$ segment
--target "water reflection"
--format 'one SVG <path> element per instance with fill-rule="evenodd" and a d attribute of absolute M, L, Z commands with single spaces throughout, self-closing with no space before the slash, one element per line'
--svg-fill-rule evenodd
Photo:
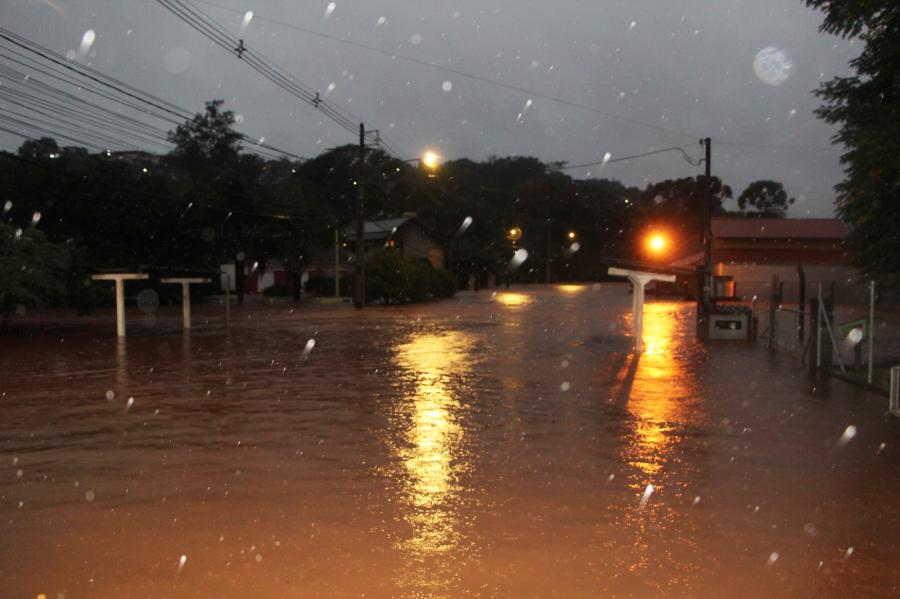
<path fill-rule="evenodd" d="M 471 338 L 461 331 L 416 334 L 407 342 L 397 347 L 396 362 L 405 372 L 400 378 L 411 386 L 404 389 L 405 396 L 399 416 L 405 423 L 404 439 L 393 449 L 403 464 L 403 499 L 408 508 L 405 518 L 412 528 L 412 535 L 400 544 L 412 561 L 401 582 L 416 587 L 440 588 L 446 581 L 440 564 L 423 564 L 433 558 L 438 558 L 457 548 L 460 542 L 458 500 L 460 489 L 459 476 L 464 465 L 462 443 L 464 432 L 461 420 L 463 407 L 460 401 L 461 381 L 469 367 Z"/>
<path fill-rule="evenodd" d="M 585 285 L 571 284 L 559 284 L 555 287 L 567 295 L 574 295 L 579 293 L 585 289 Z"/>
<path fill-rule="evenodd" d="M 509 306 L 519 306 L 528 304 L 532 301 L 532 297 L 524 293 L 512 292 L 500 292 L 502 293 L 497 293 L 495 299 L 502 304 Z"/>
<path fill-rule="evenodd" d="M 682 461 L 680 445 L 684 439 L 684 431 L 705 418 L 695 403 L 696 381 L 685 360 L 693 340 L 686 336 L 685 304 L 665 303 L 647 303 L 644 309 L 644 353 L 631 355 L 619 374 L 619 396 L 623 398 L 632 421 L 632 433 L 623 439 L 620 459 L 633 469 L 628 485 L 635 502 L 621 510 L 619 522 L 633 539 L 631 548 L 624 564 L 628 571 L 643 578 L 655 570 L 669 573 L 670 581 L 676 572 L 689 577 L 697 569 L 690 556 L 695 547 L 693 521 L 677 509 L 676 505 L 684 500 L 686 479 L 684 469 L 696 467 Z M 639 507 L 639 500 L 652 483 L 655 490 L 644 508 Z M 680 539 L 681 553 L 676 555 L 666 548 L 675 539 Z M 653 590 L 665 592 L 664 586 Z M 647 581 L 657 577 L 647 576 Z"/>
<path fill-rule="evenodd" d="M 629 464 L 637 468 L 644 476 L 633 484 L 642 490 L 648 483 L 659 484 L 655 478 L 662 468 L 673 456 L 675 439 L 671 433 L 688 419 L 695 382 L 680 355 L 684 351 L 678 344 L 679 323 L 677 316 L 679 305 L 668 303 L 648 303 L 644 309 L 644 352 L 633 357 L 620 374 L 623 378 L 620 382 L 628 387 L 628 410 L 635 419 L 635 437 L 626 450 L 626 458 Z"/>

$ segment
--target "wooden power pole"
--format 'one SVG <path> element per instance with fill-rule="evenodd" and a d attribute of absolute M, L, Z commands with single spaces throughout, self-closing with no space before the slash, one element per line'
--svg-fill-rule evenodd
<path fill-rule="evenodd" d="M 358 190 L 357 203 L 356 257 L 354 288 L 354 304 L 356 309 L 362 309 L 365 304 L 365 271 L 364 267 L 365 257 L 364 222 L 365 180 L 365 125 L 361 123 L 359 127 L 359 152 L 357 170 L 357 186 Z"/>

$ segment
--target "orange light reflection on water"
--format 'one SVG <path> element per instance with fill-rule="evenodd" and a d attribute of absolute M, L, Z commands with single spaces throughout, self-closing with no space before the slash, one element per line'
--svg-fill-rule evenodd
<path fill-rule="evenodd" d="M 515 292 L 502 292 L 496 294 L 495 299 L 499 302 L 507 306 L 518 306 L 525 305 L 531 302 L 532 298 L 527 294 Z"/>
<path fill-rule="evenodd" d="M 661 482 L 655 478 L 661 469 L 673 456 L 674 441 L 669 434 L 676 423 L 682 422 L 689 417 L 689 408 L 693 391 L 693 380 L 683 361 L 677 358 L 678 349 L 677 345 L 678 323 L 675 316 L 678 305 L 669 303 L 647 303 L 644 307 L 643 353 L 637 359 L 637 366 L 634 370 L 627 407 L 635 418 L 636 428 L 634 441 L 627 451 L 628 462 L 644 473 L 645 479 L 639 483 L 640 488 L 651 483 L 657 485 Z"/>
<path fill-rule="evenodd" d="M 461 404 L 459 400 L 460 389 L 454 387 L 454 381 L 468 369 L 471 338 L 463 332 L 450 331 L 439 333 L 415 334 L 411 340 L 397 347 L 396 362 L 405 371 L 404 376 L 413 383 L 412 391 L 403 400 L 400 417 L 408 423 L 403 438 L 393 449 L 403 465 L 403 501 L 409 507 L 406 518 L 412 529 L 412 536 L 399 544 L 413 560 L 418 561 L 445 554 L 456 548 L 460 540 L 459 517 L 456 503 L 460 489 L 458 479 L 462 467 L 461 444 L 464 431 L 460 422 Z M 439 586 L 443 582 L 439 572 L 413 567 L 405 576 L 410 584 L 429 587 Z"/>

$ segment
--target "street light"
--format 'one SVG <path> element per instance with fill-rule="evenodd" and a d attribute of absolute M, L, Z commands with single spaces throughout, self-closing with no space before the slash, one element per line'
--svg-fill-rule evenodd
<path fill-rule="evenodd" d="M 567 234 L 568 239 L 573 240 L 573 241 L 576 239 L 577 235 L 575 231 L 569 231 Z"/>
<path fill-rule="evenodd" d="M 434 152 L 429 150 L 424 153 L 421 158 L 421 164 L 425 166 L 428 170 L 435 170 L 440 165 L 441 161 L 441 156 Z"/>
<path fill-rule="evenodd" d="M 651 233 L 646 240 L 646 247 L 649 253 L 657 257 L 661 256 L 667 252 L 669 243 L 668 239 L 662 233 Z"/>
<path fill-rule="evenodd" d="M 507 231 L 507 238 L 511 241 L 515 242 L 519 240 L 522 234 L 522 230 L 519 226 L 514 226 Z"/>

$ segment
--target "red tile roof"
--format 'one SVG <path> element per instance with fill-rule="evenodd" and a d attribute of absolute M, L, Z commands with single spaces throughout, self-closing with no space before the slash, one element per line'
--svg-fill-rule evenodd
<path fill-rule="evenodd" d="M 734 238 L 755 239 L 832 239 L 841 240 L 848 238 L 849 230 L 841 220 L 826 218 L 789 219 L 769 218 L 741 218 L 717 217 L 712 219 L 713 238 L 722 239 Z"/>

